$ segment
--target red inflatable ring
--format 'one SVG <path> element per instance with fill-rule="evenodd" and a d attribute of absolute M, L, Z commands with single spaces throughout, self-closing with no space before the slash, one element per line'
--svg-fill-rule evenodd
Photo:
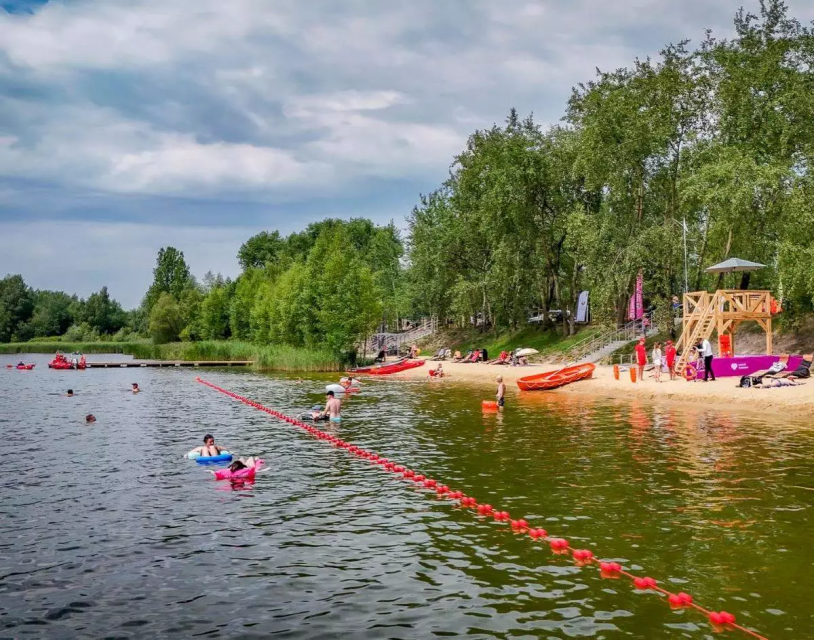
<path fill-rule="evenodd" d="M 692 381 L 696 379 L 697 375 L 697 370 L 695 366 L 690 364 L 687 364 L 682 372 L 683 377 L 688 381 Z"/>

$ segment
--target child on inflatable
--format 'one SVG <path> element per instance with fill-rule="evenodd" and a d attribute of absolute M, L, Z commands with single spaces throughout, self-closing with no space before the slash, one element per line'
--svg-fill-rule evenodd
<path fill-rule="evenodd" d="M 206 434 L 203 439 L 204 445 L 199 447 L 197 447 L 190 451 L 190 454 L 198 453 L 202 457 L 212 457 L 220 455 L 223 452 L 227 450 L 215 444 L 215 438 L 210 434 Z"/>
<path fill-rule="evenodd" d="M 231 463 L 227 469 L 217 470 L 209 470 L 214 475 L 216 480 L 253 480 L 257 471 L 263 466 L 264 462 L 261 458 L 249 457 L 247 458 L 242 458 Z"/>

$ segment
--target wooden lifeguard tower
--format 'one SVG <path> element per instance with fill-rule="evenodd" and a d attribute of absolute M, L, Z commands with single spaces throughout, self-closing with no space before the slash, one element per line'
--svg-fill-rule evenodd
<path fill-rule="evenodd" d="M 713 332 L 717 333 L 718 355 L 734 355 L 734 336 L 740 324 L 746 321 L 755 321 L 766 333 L 766 354 L 772 354 L 772 319 L 773 303 L 770 290 L 733 290 L 721 289 L 712 294 L 706 291 L 685 293 L 684 297 L 682 334 L 676 344 L 676 348 L 679 354 L 676 364 L 676 371 L 681 374 L 688 363 L 692 347 L 704 340 L 712 337 Z"/>

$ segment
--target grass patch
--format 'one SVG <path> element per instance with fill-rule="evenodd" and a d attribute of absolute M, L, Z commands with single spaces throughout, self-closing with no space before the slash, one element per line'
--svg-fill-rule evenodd
<path fill-rule="evenodd" d="M 496 358 L 502 350 L 510 351 L 519 348 L 533 348 L 539 351 L 542 358 L 561 355 L 571 349 L 575 344 L 600 332 L 602 329 L 590 327 L 581 329 L 576 335 L 564 337 L 558 328 L 544 330 L 536 326 L 528 326 L 514 332 L 484 332 L 474 329 L 458 329 L 442 332 L 432 336 L 421 344 L 422 356 L 434 354 L 440 347 L 448 347 L 454 351 L 458 349 L 463 353 L 473 348 L 486 348 L 490 359 Z"/>
<path fill-rule="evenodd" d="M 130 354 L 131 350 L 150 343 L 132 342 L 65 342 L 57 341 L 53 342 L 34 341 L 19 343 L 0 343 L 0 354 L 37 353 L 55 353 L 59 351 L 66 353 L 78 352 L 86 354 Z"/>
<path fill-rule="evenodd" d="M 342 362 L 330 350 L 292 347 L 284 345 L 258 345 L 236 341 L 208 341 L 173 343 L 158 345 L 146 342 L 116 343 L 112 342 L 70 343 L 57 342 L 51 343 L 22 343 L 0 344 L 0 353 L 10 354 L 25 353 L 54 353 L 59 350 L 67 354 L 76 351 L 84 354 L 119 353 L 133 356 L 138 359 L 199 361 L 230 360 L 252 360 L 256 369 L 289 372 L 328 372 L 342 370 Z"/>

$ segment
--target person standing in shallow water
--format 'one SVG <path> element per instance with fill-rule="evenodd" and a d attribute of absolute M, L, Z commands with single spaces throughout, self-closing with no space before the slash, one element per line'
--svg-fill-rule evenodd
<path fill-rule="evenodd" d="M 326 395 L 327 400 L 323 415 L 328 415 L 331 422 L 341 422 L 341 402 L 335 395 L 333 391 L 328 391 Z"/>
<path fill-rule="evenodd" d="M 498 384 L 496 395 L 496 399 L 498 406 L 499 410 L 502 411 L 505 405 L 505 393 L 506 387 L 502 376 L 497 376 L 496 380 Z"/>

